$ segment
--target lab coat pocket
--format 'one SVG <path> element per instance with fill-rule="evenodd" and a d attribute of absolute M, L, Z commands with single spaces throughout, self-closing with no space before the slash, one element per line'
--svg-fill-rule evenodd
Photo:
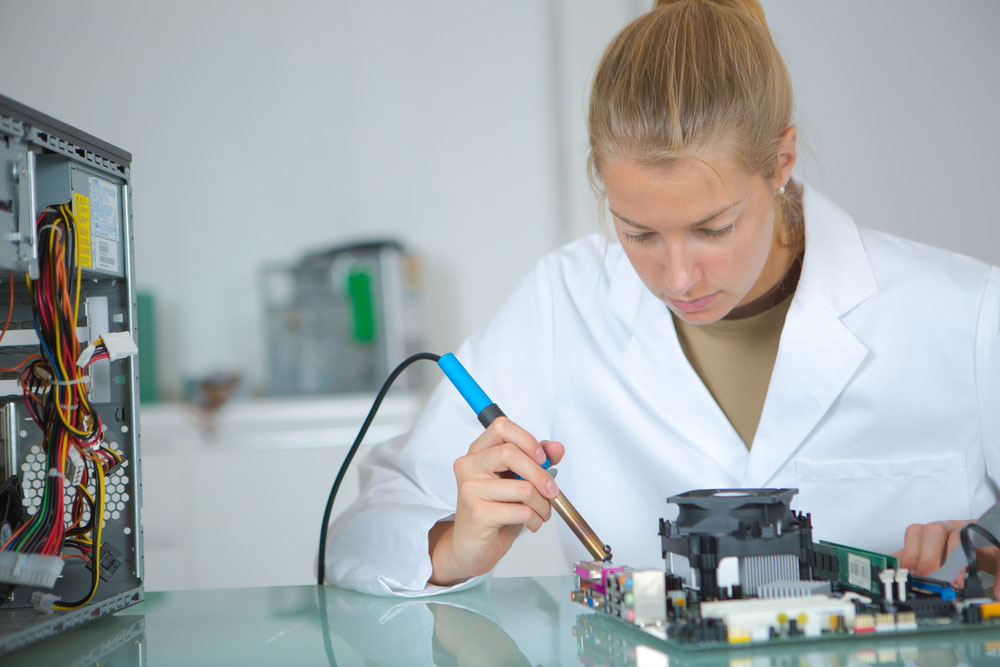
<path fill-rule="evenodd" d="M 796 506 L 800 511 L 812 514 L 814 537 L 884 553 L 891 553 L 902 548 L 905 528 L 911 524 L 972 517 L 966 459 L 958 452 L 945 455 L 921 458 L 882 460 L 857 459 L 845 460 L 800 460 L 796 462 L 796 483 L 799 489 Z"/>

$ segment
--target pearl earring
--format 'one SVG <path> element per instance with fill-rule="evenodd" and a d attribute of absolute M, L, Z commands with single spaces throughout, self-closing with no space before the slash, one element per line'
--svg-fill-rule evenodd
<path fill-rule="evenodd" d="M 783 185 L 779 188 L 778 192 L 779 194 L 784 195 L 786 191 L 786 189 L 785 185 Z"/>

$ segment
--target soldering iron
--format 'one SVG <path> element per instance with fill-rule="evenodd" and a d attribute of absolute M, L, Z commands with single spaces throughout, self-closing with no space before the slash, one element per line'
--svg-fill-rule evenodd
<path fill-rule="evenodd" d="M 381 403 L 393 382 L 409 365 L 420 360 L 434 361 L 474 411 L 483 427 L 487 428 L 498 418 L 505 415 L 498 405 L 492 401 L 453 354 L 449 353 L 440 356 L 429 353 L 418 353 L 407 358 L 392 371 L 380 390 L 354 442 L 344 459 L 334 483 L 324 512 L 320 535 L 317 581 L 317 585 L 323 585 L 325 576 L 326 535 L 334 501 L 347 469 L 370 426 Z M 549 499 L 551 505 L 585 547 L 595 560 L 609 562 L 612 558 L 611 548 L 600 540 L 594 531 L 560 490 L 556 497 Z M 542 465 L 554 476 L 556 471 L 550 468 L 550 463 L 547 458 Z"/>

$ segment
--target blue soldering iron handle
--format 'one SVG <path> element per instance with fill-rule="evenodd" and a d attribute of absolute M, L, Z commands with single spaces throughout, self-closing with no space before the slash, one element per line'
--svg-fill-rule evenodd
<path fill-rule="evenodd" d="M 439 358 L 438 365 L 476 414 L 479 421 L 486 429 L 497 418 L 505 415 L 501 409 L 491 400 L 452 353 L 446 353 Z"/>
<path fill-rule="evenodd" d="M 505 414 L 487 395 L 475 381 L 464 367 L 452 353 L 446 353 L 440 357 L 438 364 L 441 369 L 477 415 L 478 420 L 484 428 L 488 428 L 493 421 Z M 541 467 L 548 469 L 551 464 L 547 457 Z"/>

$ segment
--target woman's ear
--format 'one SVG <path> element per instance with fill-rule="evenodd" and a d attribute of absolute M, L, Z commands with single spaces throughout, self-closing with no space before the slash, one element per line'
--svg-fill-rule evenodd
<path fill-rule="evenodd" d="M 773 180 L 773 186 L 776 191 L 786 185 L 790 178 L 792 171 L 797 159 L 797 151 L 796 147 L 797 133 L 795 126 L 791 126 L 785 130 L 781 136 L 777 153 L 777 161 L 775 174 Z"/>

